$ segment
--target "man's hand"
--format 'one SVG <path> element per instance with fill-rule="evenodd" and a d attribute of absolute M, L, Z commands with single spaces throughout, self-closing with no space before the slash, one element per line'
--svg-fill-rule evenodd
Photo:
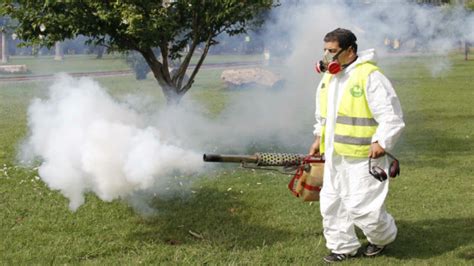
<path fill-rule="evenodd" d="M 378 142 L 375 142 L 371 144 L 368 157 L 370 158 L 374 158 L 375 159 L 380 157 L 384 155 L 385 153 L 385 151 Z"/>
<path fill-rule="evenodd" d="M 315 156 L 320 156 L 320 138 L 321 137 L 317 136 L 314 141 L 309 150 L 308 155 Z"/>

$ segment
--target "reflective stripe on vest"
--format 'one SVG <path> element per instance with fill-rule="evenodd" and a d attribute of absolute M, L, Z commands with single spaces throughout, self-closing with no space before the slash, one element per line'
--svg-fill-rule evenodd
<path fill-rule="evenodd" d="M 337 118 L 336 123 L 349 125 L 358 126 L 376 126 L 377 124 L 377 122 L 372 118 L 351 117 L 346 117 L 340 116 L 338 117 Z"/>
<path fill-rule="evenodd" d="M 334 149 L 337 154 L 356 157 L 367 157 L 370 147 L 372 137 L 376 130 L 378 124 L 373 117 L 367 102 L 366 93 L 366 81 L 370 73 L 379 69 L 373 63 L 365 62 L 356 66 L 351 75 L 344 90 L 340 104 L 338 107 L 334 136 Z M 327 105 L 328 95 L 327 90 L 332 77 L 333 76 L 325 73 L 320 90 L 320 99 L 319 103 L 321 116 L 323 121 L 321 139 L 320 152 L 324 154 L 325 148 L 325 136 L 327 112 Z"/>

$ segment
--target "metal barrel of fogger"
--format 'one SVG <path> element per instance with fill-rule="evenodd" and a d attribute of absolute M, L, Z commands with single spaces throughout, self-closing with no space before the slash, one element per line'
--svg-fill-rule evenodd
<path fill-rule="evenodd" d="M 301 154 L 283 153 L 257 153 L 254 155 L 231 155 L 209 154 L 203 154 L 203 160 L 207 162 L 221 162 L 244 163 L 252 163 L 258 166 L 292 166 L 299 165 L 306 156 Z"/>
<path fill-rule="evenodd" d="M 256 155 L 231 155 L 211 154 L 204 154 L 202 159 L 206 162 L 220 162 L 239 163 L 257 163 L 258 159 Z"/>

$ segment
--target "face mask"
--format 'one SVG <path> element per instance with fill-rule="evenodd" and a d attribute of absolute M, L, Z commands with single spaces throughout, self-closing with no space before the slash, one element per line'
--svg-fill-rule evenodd
<path fill-rule="evenodd" d="M 340 51 L 334 54 L 332 54 L 327 51 L 324 56 L 323 60 L 321 60 L 316 64 L 315 69 L 317 73 L 320 73 L 328 71 L 331 74 L 335 74 L 339 73 L 342 69 L 341 63 L 337 62 L 338 55 L 339 56 L 345 49 L 341 49 Z"/>

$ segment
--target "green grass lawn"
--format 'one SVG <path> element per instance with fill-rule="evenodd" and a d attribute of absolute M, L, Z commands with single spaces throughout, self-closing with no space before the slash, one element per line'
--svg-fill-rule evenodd
<path fill-rule="evenodd" d="M 8 65 L 26 65 L 29 71 L 27 74 L 14 74 L 0 73 L 0 79 L 3 77 L 9 77 L 21 75 L 38 75 L 53 74 L 59 72 L 66 72 L 70 73 L 75 72 L 92 72 L 105 71 L 128 70 L 131 68 L 125 62 L 126 55 L 114 54 L 104 55 L 103 59 L 96 59 L 96 55 L 92 54 L 93 55 L 66 55 L 62 61 L 55 61 L 53 56 L 40 56 L 36 57 L 28 56 L 11 56 Z M 210 64 L 236 62 L 251 62 L 264 60 L 262 55 L 208 55 L 203 65 Z M 199 60 L 198 56 L 194 56 L 190 64 L 195 64 Z"/>
<path fill-rule="evenodd" d="M 195 192 L 171 198 L 155 198 L 151 203 L 158 212 L 157 216 L 145 218 L 139 215 L 123 201 L 103 202 L 93 195 L 88 195 L 85 204 L 74 213 L 68 211 L 68 201 L 59 192 L 49 190 L 37 176 L 36 169 L 17 166 L 15 160 L 17 145 L 26 135 L 26 110 L 31 98 L 45 96 L 48 82 L 35 83 L 0 84 L 0 264 L 12 265 L 21 264 L 187 264 L 309 265 L 320 264 L 322 256 L 327 255 L 318 204 L 301 203 L 290 195 L 286 187 L 289 178 L 272 172 L 258 172 L 227 166 L 204 177 L 189 185 Z M 474 61 L 463 61 L 461 55 L 453 55 L 451 68 L 434 78 L 425 66 L 438 59 L 425 57 L 389 58 L 381 60 L 385 74 L 393 81 L 403 106 L 407 128 L 395 152 L 401 161 L 401 176 L 392 181 L 386 207 L 397 221 L 399 232 L 397 241 L 389 247 L 384 256 L 372 259 L 355 259 L 342 264 L 387 265 L 472 265 L 474 261 L 474 143 L 474 84 Z M 222 89 L 218 70 L 203 70 L 188 97 L 204 104 L 210 117 L 222 110 L 234 93 Z M 154 80 L 135 81 L 131 75 L 98 79 L 117 99 L 134 92 L 147 95 L 157 103 L 164 103 Z M 118 61 L 110 68 L 121 67 Z M 190 231 L 198 233 L 200 237 L 193 236 Z"/>
<path fill-rule="evenodd" d="M 91 72 L 104 71 L 125 70 L 130 69 L 125 62 L 125 56 L 117 55 L 106 55 L 101 59 L 96 59 L 96 55 L 66 55 L 62 61 L 55 61 L 53 56 L 40 56 L 36 57 L 26 56 L 11 56 L 8 64 L 15 65 L 26 65 L 29 72 L 27 75 L 38 75 L 53 74 L 59 72 Z M 3 77 L 14 76 L 14 74 L 0 74 L 0 78 Z"/>

